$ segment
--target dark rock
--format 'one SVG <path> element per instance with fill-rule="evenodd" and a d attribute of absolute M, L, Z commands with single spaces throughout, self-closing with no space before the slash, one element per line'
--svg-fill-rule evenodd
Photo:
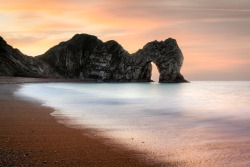
<path fill-rule="evenodd" d="M 48 63 L 53 67 L 63 76 L 68 77 L 78 77 L 88 79 L 93 79 L 102 81 L 125 82 L 151 81 L 151 73 L 152 71 L 151 62 L 154 62 L 158 68 L 160 75 L 159 82 L 186 82 L 185 78 L 180 74 L 180 70 L 183 63 L 183 55 L 175 40 L 170 38 L 162 42 L 154 41 L 147 44 L 140 50 L 134 54 L 131 55 L 126 51 L 115 41 L 103 42 L 94 36 L 85 34 L 76 34 L 73 38 L 66 42 L 63 42 L 47 51 L 45 54 L 38 56 L 38 58 Z"/>
<path fill-rule="evenodd" d="M 34 57 L 32 57 L 25 55 L 18 50 L 7 44 L 1 36 L 0 38 L 0 75 L 11 76 L 35 77 L 41 77 L 58 76 L 58 74 L 46 63 Z"/>
<path fill-rule="evenodd" d="M 76 34 L 73 38 L 66 42 L 62 42 L 48 50 L 47 52 L 42 55 L 38 56 L 38 58 L 46 62 L 51 66 L 55 68 L 55 69 L 60 75 L 71 78 L 76 78 L 93 79 L 103 81 L 109 81 L 113 80 L 112 78 L 112 74 L 118 67 L 121 62 L 123 57 L 125 57 L 129 55 L 117 42 L 113 41 L 109 41 L 104 43 L 95 36 L 84 34 Z"/>
<path fill-rule="evenodd" d="M 151 62 L 155 63 L 157 67 L 160 74 L 159 82 L 188 82 L 184 78 L 180 73 L 181 68 L 183 63 L 183 56 L 181 51 L 176 42 L 176 40 L 170 38 L 162 42 L 154 41 L 147 44 L 140 50 L 133 54 L 127 59 L 121 63 L 119 67 L 118 74 L 115 78 L 118 79 L 133 81 L 150 81 L 151 77 L 151 70 L 152 72 Z"/>
<path fill-rule="evenodd" d="M 154 41 L 147 44 L 140 50 L 133 54 L 129 54 L 122 46 L 115 41 L 111 41 L 103 42 L 95 36 L 84 34 L 76 34 L 75 36 L 66 42 L 62 42 L 50 49 L 42 55 L 35 57 L 35 58 L 24 55 L 19 51 L 14 49 L 5 43 L 0 41 L 0 55 L 1 57 L 0 72 L 8 75 L 39 76 L 54 76 L 58 74 L 61 76 L 68 78 L 78 78 L 94 80 L 104 82 L 150 82 L 152 70 L 151 62 L 155 63 L 160 73 L 159 82 L 186 82 L 185 78 L 179 73 L 183 63 L 183 55 L 175 40 L 170 38 L 164 41 Z M 6 67 L 10 64 L 12 65 L 8 68 Z"/>

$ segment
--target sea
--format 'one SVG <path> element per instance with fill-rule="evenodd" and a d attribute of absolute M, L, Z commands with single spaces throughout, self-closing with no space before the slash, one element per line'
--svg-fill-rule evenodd
<path fill-rule="evenodd" d="M 136 149 L 145 153 L 149 156 L 167 162 L 175 162 L 182 166 L 250 166 L 250 81 L 191 81 L 190 83 L 170 84 L 163 84 L 155 82 L 147 83 L 35 83 L 21 84 L 20 88 L 15 93 L 15 95 L 22 98 L 38 100 L 42 105 L 54 108 L 55 110 L 52 114 L 59 122 L 71 127 L 84 128 L 91 128 L 97 131 L 95 135 L 107 137 L 131 149 Z"/>

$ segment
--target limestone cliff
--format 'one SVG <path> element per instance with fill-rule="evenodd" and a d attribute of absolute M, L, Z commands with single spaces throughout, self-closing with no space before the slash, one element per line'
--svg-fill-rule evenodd
<path fill-rule="evenodd" d="M 23 69 L 21 74 L 24 76 L 33 76 L 34 74 L 37 76 L 54 76 L 58 74 L 63 77 L 88 79 L 106 82 L 138 82 L 143 81 L 147 82 L 151 81 L 151 73 L 152 71 L 151 62 L 154 62 L 158 68 L 160 75 L 159 82 L 186 82 L 185 78 L 179 73 L 183 63 L 183 55 L 175 40 L 170 38 L 164 41 L 154 41 L 147 44 L 140 50 L 133 54 L 129 54 L 122 46 L 115 41 L 111 41 L 103 42 L 95 36 L 84 34 L 77 34 L 66 42 L 62 42 L 50 49 L 42 55 L 33 58 L 23 55 L 20 51 L 9 49 L 12 52 L 8 52 L 0 50 L 0 70 L 4 73 L 10 74 L 14 72 L 7 72 L 17 70 L 10 70 L 6 65 L 6 61 L 1 59 L 10 59 L 14 61 L 13 69 Z M 24 64 L 25 68 L 17 62 L 21 58 L 21 64 Z M 18 57 L 13 58 L 14 54 Z M 20 75 L 19 73 L 15 73 L 15 75 Z"/>
<path fill-rule="evenodd" d="M 175 40 L 170 38 L 164 41 L 158 42 L 159 41 L 154 41 L 147 44 L 142 49 L 131 55 L 123 49 L 123 47 L 114 41 L 103 42 L 95 36 L 84 34 L 76 34 L 70 41 L 63 42 L 47 51 L 45 54 L 38 56 L 38 58 L 48 63 L 58 71 L 62 76 L 71 77 L 77 77 L 90 79 L 94 79 L 102 81 L 112 81 L 116 82 L 119 81 L 126 82 L 149 81 L 151 80 L 151 70 L 152 72 L 151 62 L 154 62 L 157 66 L 160 73 L 160 82 L 184 82 L 186 81 L 180 73 L 183 62 L 183 55 Z"/>
<path fill-rule="evenodd" d="M 48 50 L 45 54 L 38 56 L 38 58 L 50 64 L 50 66 L 54 67 L 59 74 L 63 76 L 71 78 L 76 77 L 88 79 L 93 79 L 103 81 L 110 81 L 112 78 L 112 74 L 116 69 L 119 65 L 122 60 L 122 57 L 126 57 L 129 55 L 117 42 L 113 41 L 109 41 L 104 43 L 95 36 L 84 34 L 78 34 L 66 42 L 62 42 Z"/>
<path fill-rule="evenodd" d="M 18 50 L 7 44 L 1 36 L 0 38 L 0 75 L 11 76 L 35 77 L 51 77 L 60 76 L 54 70 L 53 68 L 52 68 L 46 63 L 34 57 L 32 57 L 25 55 Z"/>

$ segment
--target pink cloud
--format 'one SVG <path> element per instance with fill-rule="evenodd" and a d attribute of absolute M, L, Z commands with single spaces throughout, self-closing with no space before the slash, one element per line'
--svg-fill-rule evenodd
<path fill-rule="evenodd" d="M 239 71 L 245 71 L 248 64 L 250 67 L 250 58 L 248 53 L 250 52 L 250 37 L 249 33 L 250 25 L 250 4 L 243 0 L 236 1 L 220 0 L 220 2 L 213 0 L 192 0 L 188 1 L 184 0 L 178 0 L 174 1 L 166 0 L 140 0 L 136 1 L 132 0 L 125 1 L 117 0 L 74 0 L 70 1 L 62 0 L 27 0 L 25 1 L 14 0 L 1 2 L 0 11 L 0 18 L 2 23 L 0 26 L 1 35 L 14 46 L 19 48 L 25 53 L 32 55 L 37 55 L 42 53 L 62 40 L 70 39 L 75 33 L 87 33 L 96 35 L 104 41 L 112 39 L 116 40 L 123 45 L 125 49 L 132 53 L 143 47 L 148 42 L 154 40 L 164 40 L 169 37 L 176 38 L 184 54 L 185 58 L 183 69 L 183 73 L 194 78 L 210 78 L 217 75 L 219 70 L 223 79 L 223 73 L 232 73 L 232 78 L 245 78 Z"/>

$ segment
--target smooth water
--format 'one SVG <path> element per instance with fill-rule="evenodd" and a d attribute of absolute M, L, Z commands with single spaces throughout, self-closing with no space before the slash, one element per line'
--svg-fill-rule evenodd
<path fill-rule="evenodd" d="M 244 166 L 250 165 L 250 82 L 196 82 L 181 84 L 136 83 L 67 83 L 23 84 L 15 95 L 35 98 L 42 101 L 44 105 L 52 107 L 56 109 L 53 115 L 60 118 L 61 116 L 69 118 L 67 124 L 87 126 L 101 130 L 103 135 L 113 138 L 131 147 L 140 149 L 156 156 L 162 160 L 184 162 L 188 165 L 217 166 L 225 165 L 228 166 Z"/>

